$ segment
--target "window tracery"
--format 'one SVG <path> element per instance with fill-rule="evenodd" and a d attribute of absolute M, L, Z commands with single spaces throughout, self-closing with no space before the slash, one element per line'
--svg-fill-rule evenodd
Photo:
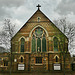
<path fill-rule="evenodd" d="M 32 33 L 32 52 L 46 52 L 46 34 L 44 30 L 42 28 L 38 27 L 35 29 L 34 30 Z"/>

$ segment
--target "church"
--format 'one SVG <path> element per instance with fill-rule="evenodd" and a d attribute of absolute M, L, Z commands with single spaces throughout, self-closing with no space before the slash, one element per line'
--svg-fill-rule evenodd
<path fill-rule="evenodd" d="M 11 66 L 12 64 L 12 70 L 13 72 L 18 71 L 25 71 L 23 72 L 30 71 L 55 71 L 59 70 L 60 71 L 64 71 L 64 69 L 67 71 L 71 71 L 71 57 L 69 52 L 68 51 L 68 39 L 65 35 L 65 34 L 60 31 L 60 29 L 55 26 L 53 22 L 51 22 L 51 20 L 42 12 L 40 8 L 41 7 L 38 3 L 38 8 L 37 10 L 30 18 L 23 26 L 16 34 L 11 40 L 11 47 L 12 45 L 11 51 L 12 55 L 11 56 L 12 62 Z"/>

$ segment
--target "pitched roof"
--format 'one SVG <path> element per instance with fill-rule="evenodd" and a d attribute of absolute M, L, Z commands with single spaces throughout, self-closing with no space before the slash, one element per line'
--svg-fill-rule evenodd
<path fill-rule="evenodd" d="M 26 24 L 30 22 L 34 22 L 34 21 L 31 20 L 37 14 L 37 16 L 41 13 L 42 15 L 46 17 L 46 21 L 50 21 L 54 25 L 54 27 L 56 27 L 68 39 L 67 36 L 39 9 L 30 17 L 30 19 L 20 28 L 20 30 L 16 33 L 14 37 L 13 36 L 11 40 L 16 36 L 17 33 L 19 32 Z M 35 22 L 37 22 L 35 21 Z"/>

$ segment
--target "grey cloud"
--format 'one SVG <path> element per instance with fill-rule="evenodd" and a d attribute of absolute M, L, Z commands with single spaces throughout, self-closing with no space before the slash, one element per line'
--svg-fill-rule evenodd
<path fill-rule="evenodd" d="M 15 7 L 19 6 L 23 4 L 24 4 L 25 0 L 0 0 L 0 6 L 6 6 L 9 7 L 7 6 L 13 7 L 11 6 Z"/>
<path fill-rule="evenodd" d="M 8 11 L 6 10 L 5 9 L 5 8 L 0 7 L 0 20 L 6 19 L 4 18 L 7 17 L 11 17 Z"/>
<path fill-rule="evenodd" d="M 63 15 L 70 14 L 72 11 L 75 15 L 75 8 L 74 10 L 75 6 L 75 0 L 62 0 L 59 4 L 55 10 L 56 11 L 60 14 Z"/>
<path fill-rule="evenodd" d="M 12 18 L 17 19 L 21 21 L 25 21 L 26 18 L 26 20 L 37 10 L 36 5 L 40 4 L 41 5 L 41 9 L 51 20 L 51 17 L 55 15 L 55 16 L 58 15 L 59 17 L 59 14 L 57 13 L 59 11 L 60 14 L 64 14 L 66 11 L 66 13 L 73 9 L 74 8 L 70 8 L 70 10 L 66 8 L 70 7 L 69 6 L 68 4 L 72 4 L 73 2 L 73 0 L 69 1 L 70 0 L 62 0 L 62 3 L 61 1 L 60 3 L 61 0 L 0 0 L 0 20 L 3 20 L 1 19 L 6 17 L 7 18 Z M 54 12 L 54 9 L 57 7 L 56 11 L 58 11 L 56 12 Z M 59 5 L 57 4 L 59 3 Z M 56 6 L 58 5 L 58 7 Z M 64 13 L 63 11 L 64 9 Z"/>
<path fill-rule="evenodd" d="M 12 15 L 11 17 L 12 9 L 14 6 L 16 9 L 24 4 L 25 0 L 0 0 L 0 20 L 3 20 L 5 18 L 9 18 L 10 17 L 11 19 Z M 16 11 L 16 10 L 15 9 L 15 11 Z"/>
<path fill-rule="evenodd" d="M 29 15 L 32 15 L 37 10 L 36 5 L 40 4 L 42 6 L 41 8 L 43 11 L 44 12 L 49 15 L 51 14 L 51 11 L 53 11 L 53 8 L 57 5 L 57 1 L 59 1 L 59 0 L 55 0 L 54 2 L 53 0 L 0 0 L 0 20 L 2 20 L 2 18 L 4 18 L 6 16 L 8 18 L 12 17 L 13 18 L 13 17 L 18 19 L 21 20 L 21 21 L 28 18 L 27 17 L 29 17 Z M 24 14 L 24 13 L 26 13 Z M 25 14 L 27 14 L 25 15 Z M 25 17 L 24 16 L 25 16 Z"/>

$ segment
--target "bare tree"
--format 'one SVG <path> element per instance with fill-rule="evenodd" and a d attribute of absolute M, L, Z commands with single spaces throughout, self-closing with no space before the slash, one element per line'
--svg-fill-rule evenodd
<path fill-rule="evenodd" d="M 67 20 L 66 18 L 62 18 L 58 20 L 56 20 L 54 21 L 55 25 L 67 36 L 69 40 L 69 44 L 68 48 L 71 53 L 72 44 L 75 34 L 75 28 L 73 24 L 68 21 Z M 65 52 L 65 45 L 64 47 L 64 51 L 62 52 L 63 54 L 64 66 L 64 75 L 65 75 L 65 65 L 66 65 L 65 61 L 66 57 Z M 64 39 L 64 44 L 65 42 L 65 37 Z"/>
<path fill-rule="evenodd" d="M 75 32 L 75 28 L 74 24 L 73 24 L 67 20 L 66 16 L 65 18 L 57 19 L 59 20 L 54 20 L 54 24 L 67 36 L 69 40 L 69 44 L 68 48 L 71 53 L 72 43 L 74 40 Z"/>
<path fill-rule="evenodd" d="M 1 37 L 1 42 L 4 46 L 5 45 L 6 52 L 8 52 L 8 39 L 7 35 L 5 31 L 2 31 L 0 35 Z"/>
<path fill-rule="evenodd" d="M 1 33 L 2 45 L 3 43 L 6 47 L 7 52 L 9 50 L 10 52 L 11 44 L 11 38 L 14 36 L 15 32 L 15 24 L 12 24 L 10 20 L 11 19 L 6 19 L 5 18 L 4 23 L 3 29 Z"/>
<path fill-rule="evenodd" d="M 5 19 L 3 29 L 2 33 L 1 33 L 3 45 L 4 43 L 8 51 L 8 47 L 10 50 L 10 75 L 11 75 L 12 65 L 12 57 L 11 44 L 11 38 L 14 36 L 15 32 L 15 25 L 11 23 L 13 22 L 10 21 L 10 19 Z"/>

